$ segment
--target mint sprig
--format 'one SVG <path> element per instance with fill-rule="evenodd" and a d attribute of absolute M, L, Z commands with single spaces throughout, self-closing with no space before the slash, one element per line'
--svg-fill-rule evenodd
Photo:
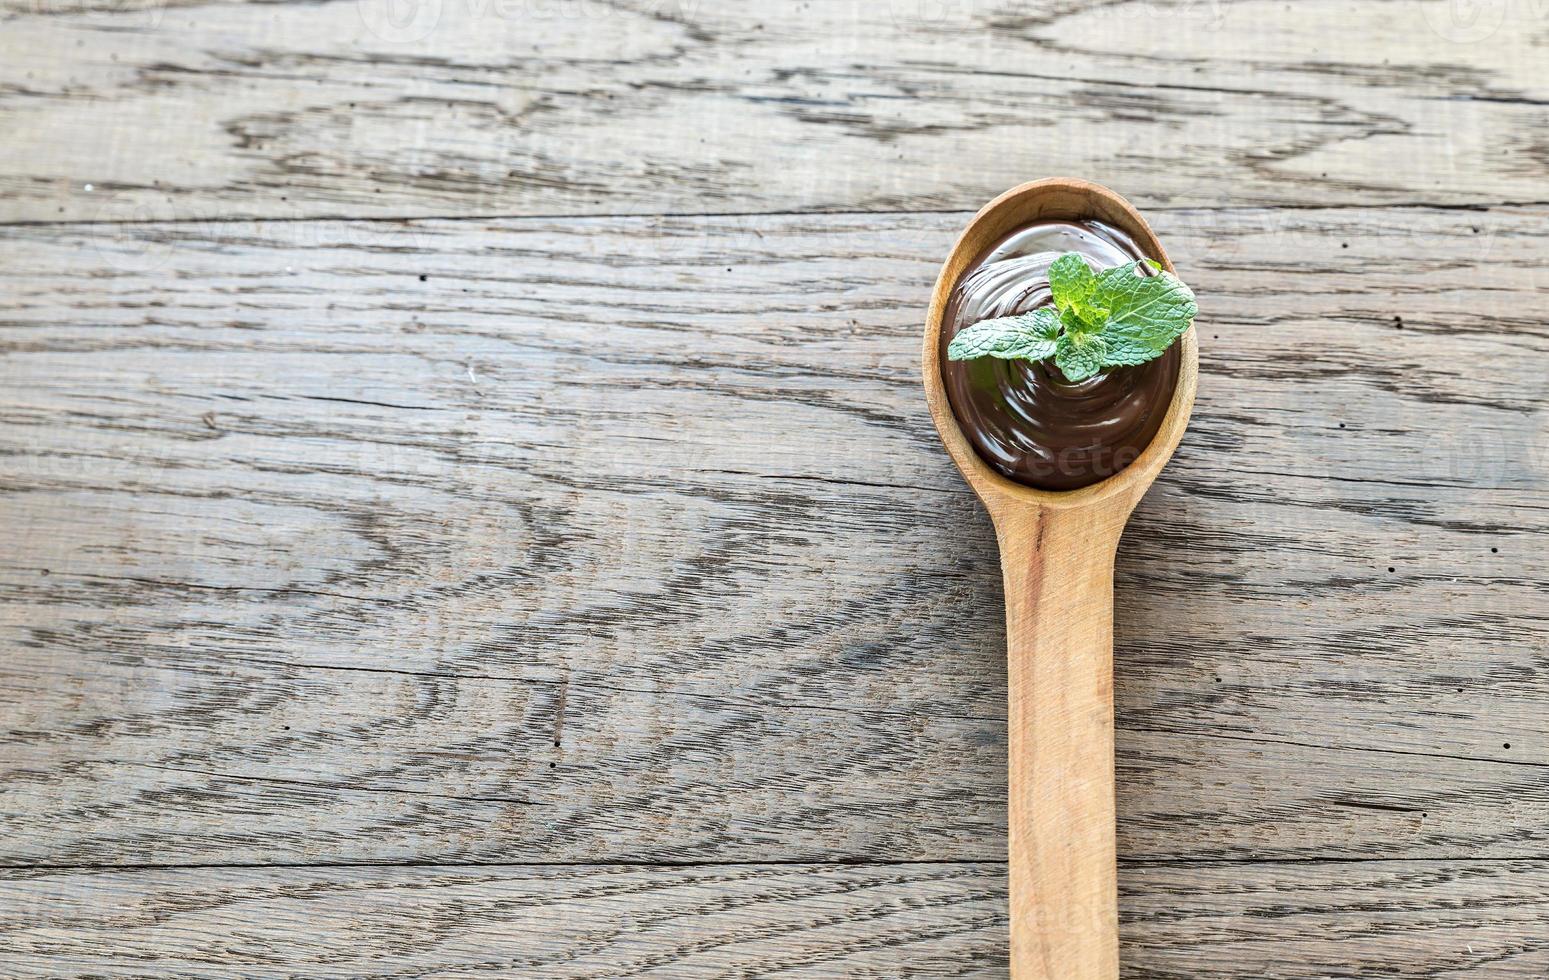
<path fill-rule="evenodd" d="M 1142 275 L 1138 261 L 1096 272 L 1078 252 L 1061 254 L 1050 267 L 1049 278 L 1054 305 L 1016 315 L 980 321 L 959 332 L 948 346 L 949 360 L 964 360 L 987 356 L 1040 361 L 1052 356 L 1058 369 L 1072 382 L 1086 380 L 1107 368 L 1138 365 L 1158 357 L 1189 328 L 1198 310 L 1194 294 L 1183 282 L 1151 260 L 1145 260 L 1156 274 Z"/>

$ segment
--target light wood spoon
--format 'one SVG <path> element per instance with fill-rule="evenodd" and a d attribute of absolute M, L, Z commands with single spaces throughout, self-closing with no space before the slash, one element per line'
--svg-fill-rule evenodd
<path fill-rule="evenodd" d="M 936 282 L 925 331 L 923 369 L 927 402 L 944 445 L 992 517 L 1001 554 L 1008 632 L 1009 852 L 1012 980 L 1116 980 L 1119 971 L 1116 873 L 1112 639 L 1114 562 L 1117 544 L 1130 513 L 1174 451 L 1185 430 L 1195 396 L 1198 366 L 1194 329 L 1183 335 L 1179 377 L 1161 429 L 1132 465 L 1097 484 L 1063 493 L 1029 488 L 1002 477 L 976 454 L 954 418 L 940 372 L 939 338 L 950 293 L 965 268 L 1007 233 L 1039 219 L 1098 219 L 1128 233 L 1144 252 L 1171 271 L 1173 267 L 1145 220 L 1117 193 L 1084 181 L 1058 178 L 1029 182 L 1004 193 L 982 209 L 957 240 Z"/>

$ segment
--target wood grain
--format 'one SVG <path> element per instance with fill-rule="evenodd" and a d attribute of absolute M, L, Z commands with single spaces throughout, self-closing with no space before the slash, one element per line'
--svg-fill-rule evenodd
<path fill-rule="evenodd" d="M 547 978 L 794 976 L 798 977 L 1005 977 L 1005 868 L 990 863 L 868 866 L 803 865 L 706 867 L 286 868 L 116 872 L 11 872 L 0 879 L 0 965 L 13 977 L 464 977 L 498 975 Z M 1462 861 L 1121 867 L 1125 977 L 1143 980 L 1234 980 L 1241 978 L 1540 978 L 1549 966 L 1549 869 L 1541 862 Z"/>
<path fill-rule="evenodd" d="M 985 976 L 1004 971 L 1004 890 L 995 885 L 1003 869 L 976 865 L 905 865 L 855 868 L 793 865 L 696 868 L 614 867 L 390 868 L 225 870 L 212 872 L 21 876 L 0 880 L 0 963 L 11 976 L 181 977 L 217 976 L 598 978 Z"/>
<path fill-rule="evenodd" d="M 181 220 L 264 217 L 972 209 L 1012 184 L 1053 173 L 1086 176 L 1114 187 L 1142 206 L 1542 203 L 1549 174 L 1545 9 L 1540 0 L 1498 0 L 1459 11 L 1450 1 L 1042 0 L 1017 4 L 915 0 L 716 4 L 691 0 L 423 0 L 419 2 L 219 3 L 202 0 L 5 0 L 0 46 L 0 220 Z"/>
<path fill-rule="evenodd" d="M 10 529 L 0 574 L 3 861 L 15 865 L 661 860 L 1001 860 L 1005 847 L 1003 599 L 990 526 L 940 450 L 917 388 L 919 321 L 937 264 L 966 215 L 804 217 L 17 227 L 1 243 L 0 525 Z M 1174 261 L 1206 296 L 1196 416 L 1176 458 L 1137 512 L 1118 552 L 1116 635 L 1120 857 L 1142 860 L 1543 857 L 1549 832 L 1549 743 L 1543 726 L 1545 331 L 1535 313 L 1549 246 L 1542 208 L 1478 213 L 1445 210 L 1199 211 L 1157 216 Z"/>

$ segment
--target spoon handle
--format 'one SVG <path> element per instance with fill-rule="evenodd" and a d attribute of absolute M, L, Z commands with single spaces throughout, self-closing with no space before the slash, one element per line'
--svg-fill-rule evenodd
<path fill-rule="evenodd" d="M 998 523 L 1007 610 L 1009 690 L 1009 849 L 1012 980 L 1116 980 L 1118 972 L 1112 645 L 1114 554 L 1128 509 L 1100 506 L 1070 509 L 1031 506 Z"/>

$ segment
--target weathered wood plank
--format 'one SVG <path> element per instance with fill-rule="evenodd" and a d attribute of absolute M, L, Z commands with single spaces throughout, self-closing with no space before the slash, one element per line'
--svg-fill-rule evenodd
<path fill-rule="evenodd" d="M 477 679 L 327 671 L 122 669 L 92 665 L 91 676 L 38 666 L 28 657 L 3 675 L 6 717 L 16 719 L 4 751 L 1 864 L 48 865 L 553 860 L 773 860 L 1004 859 L 1006 846 L 1005 719 L 911 717 L 852 703 L 805 708 L 612 689 L 582 682 L 563 687 Z M 1127 859 L 1517 856 L 1540 855 L 1549 836 L 1549 773 L 1541 767 L 1124 730 L 1118 737 L 1120 853 Z"/>
<path fill-rule="evenodd" d="M 0 879 L 0 960 L 9 975 L 184 976 L 306 975 L 312 977 L 504 975 L 537 978 L 797 976 L 938 976 L 1004 973 L 1004 892 L 993 885 L 1004 869 L 971 865 L 909 865 L 872 868 L 797 865 L 774 867 L 669 868 L 614 867 L 592 868 L 221 870 L 176 874 L 146 873 L 107 877 L 56 875 Z"/>
<path fill-rule="evenodd" d="M 1353 864 L 1232 865 L 1121 868 L 1121 928 L 1129 957 L 1125 976 L 1155 980 L 1318 978 L 1336 980 L 1364 977 L 1453 978 L 1538 978 L 1549 968 L 1549 916 L 1545 915 L 1547 869 L 1543 863 L 1362 862 Z"/>
<path fill-rule="evenodd" d="M 804 977 L 993 977 L 1005 975 L 1004 868 L 990 863 L 869 866 L 589 867 L 222 869 L 172 871 L 9 873 L 0 879 L 0 966 L 13 977 L 256 977 L 442 977 L 505 974 L 536 978 L 799 976 Z M 1124 976 L 1149 980 L 1268 978 L 1540 978 L 1549 966 L 1549 871 L 1542 862 L 1363 862 L 1355 863 L 1121 868 Z"/>
<path fill-rule="evenodd" d="M 690 0 L 448 0 L 311 3 L 7 0 L 0 42 L 0 220 L 602 213 L 968 208 L 1027 178 L 1065 172 L 1108 182 L 1141 205 L 1543 202 L 1549 166 L 1540 134 L 1549 122 L 1548 8 L 1539 0 L 1486 3 L 1458 14 L 1450 0 L 1394 0 L 1380 3 L 1183 0 L 1041 0 L 1013 4 L 919 0 L 715 4 Z"/>
<path fill-rule="evenodd" d="M 993 537 L 930 431 L 915 375 L 921 302 L 961 215 L 332 224 L 307 222 L 13 228 L 0 246 L 0 523 L 9 533 L 0 570 L 4 862 L 13 864 L 532 860 L 996 859 L 1004 850 L 1004 639 Z M 1159 230 L 1202 297 L 1203 380 L 1191 433 L 1121 544 L 1118 595 L 1121 851 L 1128 858 L 1541 857 L 1549 831 L 1549 737 L 1543 728 L 1545 615 L 1545 328 L 1536 316 L 1549 242 L 1542 207 L 1476 213 L 1406 209 L 1164 212 Z"/>

